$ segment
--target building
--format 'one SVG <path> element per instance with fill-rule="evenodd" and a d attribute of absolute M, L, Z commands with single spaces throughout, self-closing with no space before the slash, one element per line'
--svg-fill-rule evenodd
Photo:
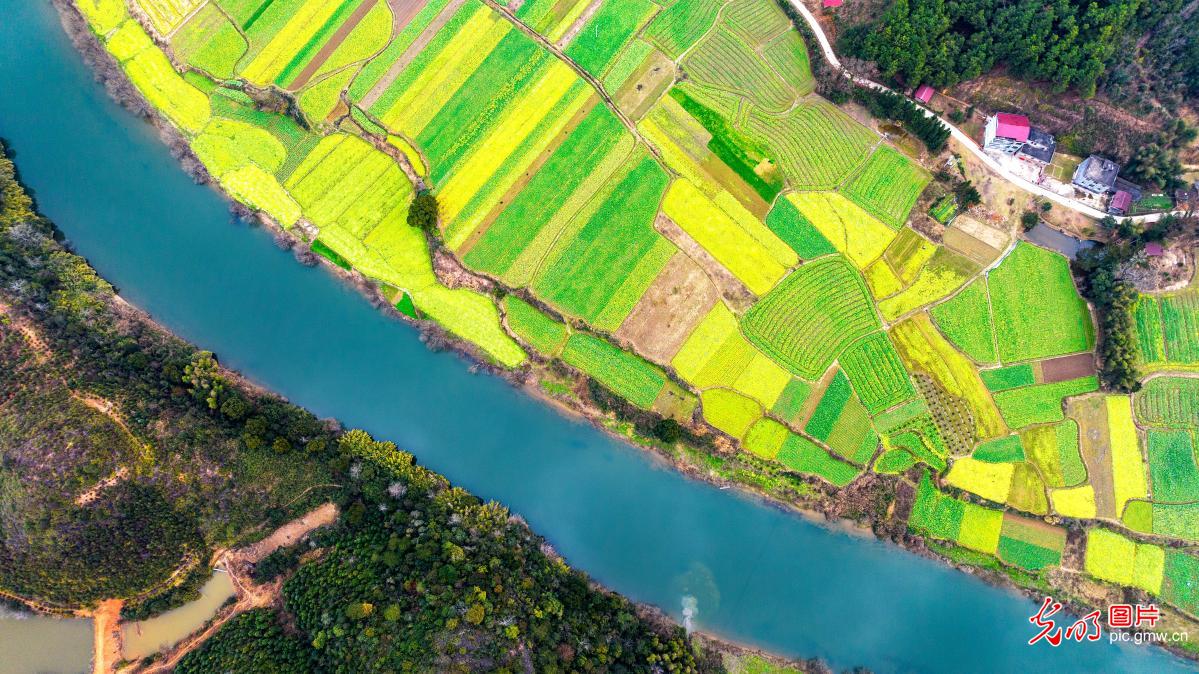
<path fill-rule="evenodd" d="M 984 139 L 984 148 L 989 151 L 1001 153 L 1032 164 L 1038 176 L 1041 170 L 1052 162 L 1056 149 L 1056 141 L 1052 135 L 1040 129 L 1032 128 L 1026 116 L 1007 113 L 1000 113 L 988 118 Z"/>
<path fill-rule="evenodd" d="M 928 105 L 936 91 L 933 88 L 927 84 L 923 84 L 917 88 L 913 97 L 919 103 Z"/>
<path fill-rule="evenodd" d="M 1118 190 L 1111 199 L 1108 206 L 1108 213 L 1120 216 L 1128 214 L 1133 201 L 1132 196 L 1128 191 Z"/>
<path fill-rule="evenodd" d="M 1154 242 L 1146 244 L 1144 251 L 1148 257 L 1160 257 L 1164 255 L 1164 249 L 1161 243 Z"/>
<path fill-rule="evenodd" d="M 844 0 L 823 0 L 823 9 L 833 9 L 842 6 Z"/>
<path fill-rule="evenodd" d="M 1028 117 L 1007 113 L 998 113 L 988 119 L 984 134 L 984 148 L 1014 156 L 1029 139 L 1031 129 Z"/>
<path fill-rule="evenodd" d="M 1114 192 L 1116 182 L 1120 169 L 1119 165 L 1109 160 L 1095 155 L 1091 155 L 1079 165 L 1074 174 L 1072 183 L 1077 187 L 1098 196 L 1102 196 Z"/>
<path fill-rule="evenodd" d="M 1030 128 L 1027 142 L 1019 149 L 1017 156 L 1022 159 L 1038 163 L 1043 167 L 1051 163 L 1056 150 L 1056 142 L 1053 136 L 1048 133 L 1036 128 Z"/>

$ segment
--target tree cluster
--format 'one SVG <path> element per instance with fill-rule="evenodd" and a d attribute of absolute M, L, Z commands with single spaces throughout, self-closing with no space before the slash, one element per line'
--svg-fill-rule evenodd
<path fill-rule="evenodd" d="M 0 297 L 12 318 L 32 327 L 38 336 L 36 343 L 10 325 L 0 325 L 0 474 L 0 588 L 34 599 L 72 607 L 109 597 L 138 598 L 157 589 L 182 564 L 203 562 L 211 545 L 231 545 L 248 531 L 295 516 L 329 495 L 318 491 L 296 498 L 307 486 L 333 482 L 328 461 L 334 435 L 306 411 L 226 380 L 211 354 L 203 353 L 114 302 L 114 290 L 81 258 L 64 249 L 54 225 L 37 214 L 34 202 L 17 181 L 14 167 L 0 148 Z M 183 591 L 131 603 L 156 611 L 188 599 Z M 122 467 L 127 475 L 83 500 L 78 498 Z M 314 461 L 294 461 L 278 454 L 307 448 Z M 112 415 L 84 403 L 91 398 L 112 406 Z"/>
<path fill-rule="evenodd" d="M 864 106 L 876 118 L 901 122 L 907 130 L 921 140 L 932 153 L 940 152 L 944 147 L 951 133 L 950 129 L 936 115 L 931 115 L 907 98 L 888 91 L 880 91 L 863 87 L 855 87 L 852 98 Z"/>
<path fill-rule="evenodd" d="M 842 52 L 876 62 L 884 78 L 898 78 L 912 86 L 924 82 L 940 88 L 978 77 L 1002 64 L 1019 79 L 1051 81 L 1059 92 L 1073 87 L 1086 98 L 1094 95 L 1101 75 L 1124 37 L 1136 24 L 1137 14 L 1148 0 L 894 0 L 879 21 L 843 32 L 838 46 Z"/>

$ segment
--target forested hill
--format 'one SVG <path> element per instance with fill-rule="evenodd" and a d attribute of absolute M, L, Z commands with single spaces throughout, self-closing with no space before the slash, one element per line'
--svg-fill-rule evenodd
<path fill-rule="evenodd" d="M 844 53 L 876 62 L 885 77 L 897 77 L 912 86 L 925 82 L 940 88 L 978 77 L 1003 64 L 1020 79 L 1052 82 L 1059 92 L 1072 87 L 1085 97 L 1093 96 L 1100 85 L 1122 86 L 1129 77 L 1143 79 L 1160 93 L 1199 97 L 1199 33 L 1186 18 L 1187 0 L 893 0 L 884 14 L 875 23 L 856 26 L 842 34 L 838 46 Z M 1147 72 L 1133 72 L 1133 57 Z"/>
<path fill-rule="evenodd" d="M 39 215 L 0 145 L 0 594 L 22 598 L 41 608 L 68 610 L 111 597 L 125 598 L 135 615 L 153 614 L 189 597 L 188 578 L 204 579 L 213 548 L 247 543 L 320 502 L 336 501 L 344 517 L 298 549 L 276 552 L 254 570 L 260 580 L 287 575 L 280 613 L 265 608 L 237 618 L 179 665 L 182 672 L 583 671 L 723 672 L 721 653 L 692 639 L 676 624 L 640 610 L 623 597 L 598 588 L 550 552 L 541 538 L 497 503 L 484 503 L 415 462 L 413 457 L 360 431 L 343 432 L 273 395 L 249 389 L 208 354 L 169 334 L 115 298 L 114 290 L 82 259 L 63 248 L 53 224 Z"/>

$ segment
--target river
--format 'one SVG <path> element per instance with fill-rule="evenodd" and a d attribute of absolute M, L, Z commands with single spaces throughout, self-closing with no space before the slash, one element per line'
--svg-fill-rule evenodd
<path fill-rule="evenodd" d="M 1187 665 L 1159 650 L 1094 643 L 1030 648 L 1032 601 L 880 542 L 829 530 L 734 492 L 691 481 L 655 463 L 650 457 L 519 393 L 499 378 L 471 374 L 463 360 L 427 351 L 413 329 L 380 314 L 352 289 L 320 269 L 305 268 L 274 247 L 268 232 L 234 222 L 219 196 L 187 179 L 150 127 L 111 103 L 66 40 L 53 10 L 43 1 L 0 0 L 0 132 L 15 149 L 23 179 L 34 189 L 41 209 L 63 229 L 71 242 L 127 299 L 182 336 L 217 353 L 224 364 L 323 416 L 333 416 L 412 450 L 421 462 L 484 498 L 497 499 L 521 515 L 571 563 L 613 589 L 681 616 L 684 598 L 694 598 L 697 626 L 728 638 L 796 656 L 825 658 L 838 667 L 864 665 L 879 672 L 1044 671 L 1184 671 Z"/>

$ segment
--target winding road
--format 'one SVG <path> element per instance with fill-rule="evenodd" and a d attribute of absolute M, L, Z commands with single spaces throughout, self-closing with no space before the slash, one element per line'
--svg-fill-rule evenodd
<path fill-rule="evenodd" d="M 1074 199 L 1058 194 L 1033 183 L 1009 170 L 984 151 L 974 139 L 960 129 L 926 108 L 922 108 L 927 117 L 933 117 L 950 130 L 952 137 L 968 150 L 1000 177 L 1028 192 L 1095 219 L 1106 217 L 1107 213 Z M 803 4 L 802 0 L 787 0 L 791 5 L 803 16 L 819 43 L 826 61 L 844 76 L 852 80 L 856 84 L 877 90 L 898 93 L 879 83 L 852 74 L 844 69 L 823 29 L 812 12 Z M 1129 217 L 1134 222 L 1155 222 L 1167 213 L 1156 213 Z"/>

